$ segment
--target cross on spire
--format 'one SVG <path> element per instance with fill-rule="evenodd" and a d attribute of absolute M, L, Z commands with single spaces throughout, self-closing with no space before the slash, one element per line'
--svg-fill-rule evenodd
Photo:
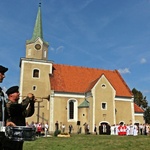
<path fill-rule="evenodd" d="M 40 8 L 41 6 L 41 2 L 42 4 L 41 0 L 40 0 L 39 5 Z"/>

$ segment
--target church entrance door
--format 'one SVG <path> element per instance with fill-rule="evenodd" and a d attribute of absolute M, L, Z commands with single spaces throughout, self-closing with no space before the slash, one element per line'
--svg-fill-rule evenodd
<path fill-rule="evenodd" d="M 106 122 L 101 122 L 99 128 L 99 134 L 106 135 L 110 135 L 110 125 Z"/>

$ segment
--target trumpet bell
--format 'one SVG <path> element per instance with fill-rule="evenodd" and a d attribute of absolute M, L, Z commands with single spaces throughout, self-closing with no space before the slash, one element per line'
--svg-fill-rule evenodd
<path fill-rule="evenodd" d="M 50 101 L 50 95 L 46 96 L 48 97 L 42 97 L 42 99 L 48 99 L 46 100 Z"/>

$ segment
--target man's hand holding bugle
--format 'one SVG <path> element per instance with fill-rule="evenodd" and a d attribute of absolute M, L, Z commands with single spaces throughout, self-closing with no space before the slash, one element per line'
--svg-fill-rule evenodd
<path fill-rule="evenodd" d="M 30 93 L 28 93 L 27 96 L 30 100 L 30 101 L 35 102 L 35 98 L 34 94 Z"/>

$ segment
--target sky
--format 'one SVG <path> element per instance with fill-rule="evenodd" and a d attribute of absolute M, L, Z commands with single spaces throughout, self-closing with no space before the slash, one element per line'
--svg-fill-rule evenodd
<path fill-rule="evenodd" d="M 52 60 L 57 64 L 65 64 L 75 66 L 80 66 L 92 68 L 96 68 L 110 70 L 118 70 L 125 81 L 131 90 L 135 88 L 143 93 L 146 97 L 150 106 L 150 0 L 12 0 L 1 0 L 0 7 L 0 64 L 10 68 L 1 86 L 7 88 L 14 85 L 19 85 L 20 81 L 20 58 L 25 57 L 26 46 L 25 48 L 26 41 L 31 39 L 37 14 L 39 2 L 41 2 L 43 33 L 44 40 L 49 43 L 49 49 L 48 60 Z"/>

